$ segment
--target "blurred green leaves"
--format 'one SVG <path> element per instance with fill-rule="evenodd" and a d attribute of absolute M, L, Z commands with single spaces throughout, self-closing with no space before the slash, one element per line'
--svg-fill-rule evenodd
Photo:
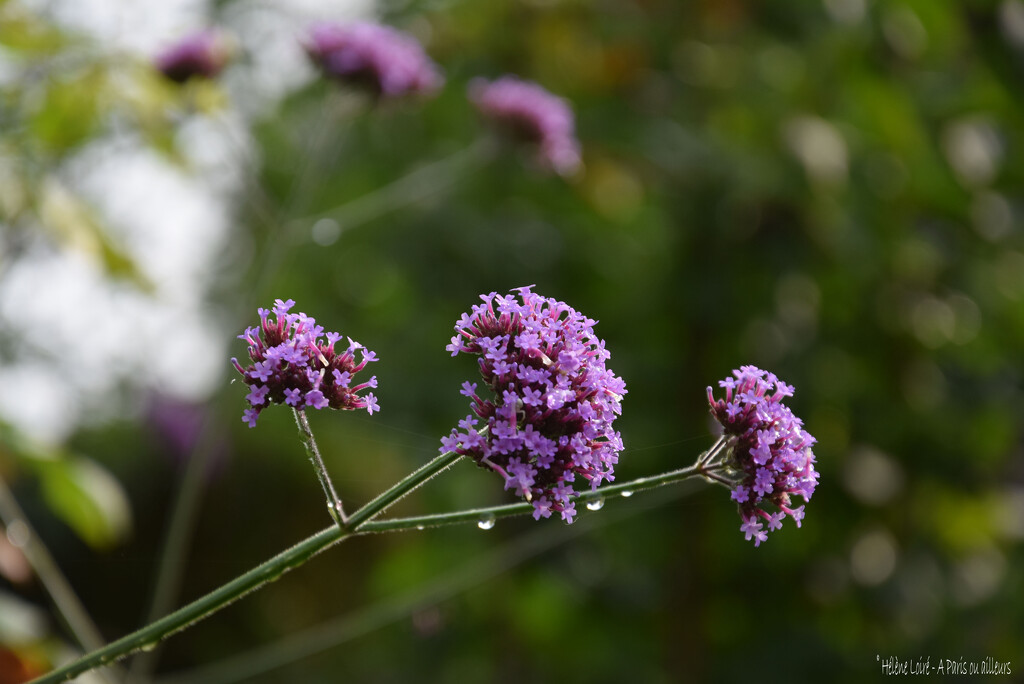
<path fill-rule="evenodd" d="M 0 45 L 9 75 L 0 85 L 0 102 L 5 127 L 0 137 L 0 177 L 3 181 L 0 202 L 5 231 L 39 234 L 59 249 L 84 255 L 112 279 L 127 281 L 145 292 L 153 287 L 124 248 L 112 237 L 101 216 L 80 195 L 67 167 L 89 145 L 136 138 L 173 164 L 185 164 L 175 139 L 180 121 L 193 112 L 218 112 L 224 105 L 224 95 L 216 83 L 189 83 L 181 88 L 166 80 L 149 64 L 132 55 L 106 52 L 103 45 L 60 28 L 44 16 L 28 11 L 15 1 L 0 6 Z"/>
<path fill-rule="evenodd" d="M 13 51 L 25 53 L 33 57 L 50 56 L 56 54 L 70 43 L 64 32 L 50 22 L 41 21 L 39 17 L 32 14 L 16 0 L 4 0 L 0 5 L 0 45 Z"/>
<path fill-rule="evenodd" d="M 105 94 L 108 86 L 106 70 L 98 65 L 88 65 L 77 72 L 54 74 L 49 77 L 37 109 L 29 121 L 29 132 L 41 146 L 44 153 L 60 155 L 90 139 L 98 130 L 101 124 L 100 114 L 106 109 Z"/>
<path fill-rule="evenodd" d="M 129 280 L 142 289 L 149 289 L 150 283 L 128 255 L 113 242 L 96 217 L 95 213 L 78 197 L 53 179 L 49 179 L 39 189 L 37 199 L 37 214 L 41 225 L 55 244 L 89 259 L 98 264 L 111 278 Z"/>
<path fill-rule="evenodd" d="M 74 531 L 76 535 L 89 545 L 97 549 L 108 549 L 127 540 L 132 528 L 132 513 L 127 495 L 120 481 L 109 470 L 94 459 L 27 439 L 10 426 L 0 424 L 0 466 L 6 479 L 12 471 L 37 482 L 44 501 L 52 513 Z"/>
<path fill-rule="evenodd" d="M 131 515 L 127 497 L 118 480 L 108 471 L 93 460 L 79 456 L 68 456 L 52 460 L 41 460 L 34 464 L 40 483 L 44 499 L 54 513 L 70 526 L 83 541 L 96 548 L 109 548 L 125 541 L 131 529 Z"/>

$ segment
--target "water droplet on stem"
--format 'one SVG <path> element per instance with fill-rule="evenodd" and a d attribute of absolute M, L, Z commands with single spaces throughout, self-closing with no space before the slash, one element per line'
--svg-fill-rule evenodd
<path fill-rule="evenodd" d="M 605 501 L 603 498 L 599 498 L 592 501 L 586 502 L 586 508 L 591 511 L 597 511 L 603 508 Z"/>
<path fill-rule="evenodd" d="M 477 524 L 478 527 L 483 530 L 489 530 L 493 528 L 496 523 L 496 519 L 494 515 L 488 515 L 480 518 Z"/>

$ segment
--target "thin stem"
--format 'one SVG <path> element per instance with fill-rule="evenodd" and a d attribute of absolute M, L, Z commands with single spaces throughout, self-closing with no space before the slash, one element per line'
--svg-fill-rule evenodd
<path fill-rule="evenodd" d="M 310 457 L 311 462 L 326 496 L 328 506 L 331 516 L 339 526 L 345 525 L 348 520 L 344 512 L 341 500 L 338 496 L 325 466 L 304 410 L 293 408 L 293 413 L 305 448 Z"/>
<path fill-rule="evenodd" d="M 146 623 L 150 623 L 170 610 L 180 589 L 182 572 L 202 500 L 202 476 L 206 470 L 210 448 L 208 442 L 212 430 L 208 429 L 215 420 L 207 416 L 199 442 L 188 456 L 188 462 L 177 493 L 162 546 L 160 566 Z M 248 172 L 243 174 L 248 205 L 265 225 L 268 237 L 262 248 L 252 288 L 248 290 L 251 296 L 240 303 L 238 319 L 244 320 L 255 304 L 264 286 L 278 270 L 287 244 L 285 231 L 278 229 L 287 215 L 295 206 L 314 165 L 313 152 L 326 148 L 328 125 L 336 104 L 332 97 L 322 106 L 319 121 L 308 141 L 306 151 L 301 157 L 301 165 L 284 201 L 274 213 L 262 188 Z M 139 655 L 131 665 L 129 679 L 148 679 L 156 665 L 158 652 L 152 651 Z M 236 139 L 229 123 L 224 121 L 225 134 L 232 138 L 239 150 L 244 151 L 246 146 Z M 253 159 L 249 156 L 241 162 L 251 169 Z M 332 516 L 337 522 L 340 512 L 332 510 Z"/>
<path fill-rule="evenodd" d="M 445 452 L 411 474 L 354 513 L 344 525 L 335 525 L 314 535 L 202 597 L 145 627 L 88 654 L 33 681 L 33 684 L 47 684 L 64 681 L 102 665 L 111 663 L 135 651 L 152 649 L 161 641 L 222 609 L 247 594 L 278 578 L 286 572 L 303 564 L 312 557 L 345 538 L 359 532 L 364 523 L 455 462 L 460 456 L 453 452 Z"/>
<path fill-rule="evenodd" d="M 446 514 L 372 522 L 374 517 L 457 461 L 462 456 L 450 450 L 436 457 L 357 510 L 343 525 L 331 527 L 318 533 L 195 601 L 157 621 L 36 680 L 33 684 L 47 684 L 63 681 L 101 665 L 108 664 L 137 650 L 151 648 L 160 641 L 223 608 L 248 593 L 279 577 L 285 572 L 301 565 L 317 554 L 345 538 L 356 534 L 387 531 L 478 520 L 481 515 L 500 517 L 526 513 L 532 508 L 530 503 L 522 503 Z M 706 477 L 724 466 L 705 466 L 699 460 L 691 466 L 651 477 L 644 477 L 580 494 L 576 499 L 587 502 L 614 495 L 629 496 L 634 492 L 658 487 L 693 477 Z"/>
<path fill-rule="evenodd" d="M 456 182 L 466 172 L 486 162 L 493 156 L 494 148 L 487 140 L 481 140 L 469 147 L 443 158 L 420 167 L 386 185 L 331 209 L 292 221 L 291 225 L 312 224 L 321 219 L 331 219 L 337 222 L 342 231 L 367 223 L 388 213 L 428 198 Z"/>
<path fill-rule="evenodd" d="M 532 504 L 528 502 L 515 503 L 453 512 L 367 522 L 359 527 L 360 532 L 383 532 L 441 526 L 469 522 L 477 522 L 532 513 L 534 509 Z M 643 477 L 619 484 L 602 486 L 598 489 L 581 493 L 576 496 L 575 500 L 584 504 L 617 496 L 629 497 L 635 492 L 659 487 L 696 477 L 707 477 L 709 471 L 703 466 L 698 463 L 691 466 L 655 476 Z"/>
<path fill-rule="evenodd" d="M 77 643 L 86 651 L 99 648 L 105 643 L 101 634 L 46 546 L 31 525 L 4 480 L 0 477 L 0 517 L 12 542 L 21 549 L 26 559 L 52 600 L 57 612 Z M 101 674 L 104 681 L 112 681 L 106 673 Z"/>
<path fill-rule="evenodd" d="M 691 494 L 696 488 L 680 486 L 671 492 L 665 490 L 644 498 L 641 505 L 620 508 L 598 516 L 586 516 L 573 525 L 534 525 L 510 541 L 451 567 L 407 593 L 393 597 L 301 631 L 288 634 L 281 639 L 192 670 L 174 673 L 158 680 L 158 684 L 228 684 L 250 680 L 257 676 L 320 653 L 395 622 L 413 613 L 439 604 L 505 573 L 528 560 L 601 528 L 616 524 L 654 508 Z"/>
<path fill-rule="evenodd" d="M 347 519 L 347 528 L 353 531 L 362 531 L 369 520 L 427 481 L 446 469 L 462 457 L 456 452 L 449 451 L 441 454 L 397 483 L 362 507 Z"/>
<path fill-rule="evenodd" d="M 150 648 L 175 633 L 224 608 L 245 595 L 278 578 L 287 571 L 300 566 L 312 557 L 349 536 L 352 532 L 337 526 L 331 526 L 305 540 L 193 602 L 145 627 L 90 653 L 75 661 L 34 680 L 34 684 L 46 684 L 65 681 L 99 666 L 108 664 L 133 652 Z"/>
<path fill-rule="evenodd" d="M 143 624 L 149 624 L 168 612 L 173 606 L 181 587 L 189 547 L 200 509 L 204 487 L 204 481 L 214 447 L 215 421 L 213 415 L 205 415 L 196 441 L 188 453 L 184 472 L 179 485 L 163 541 L 158 565 L 159 571 L 156 578 L 150 605 Z M 130 664 L 128 676 L 129 682 L 149 678 L 155 665 L 157 653 L 150 651 L 139 656 Z"/>
<path fill-rule="evenodd" d="M 725 435 L 721 435 L 716 441 L 708 450 L 701 454 L 697 461 L 698 465 L 709 465 L 721 454 L 729 439 Z"/>

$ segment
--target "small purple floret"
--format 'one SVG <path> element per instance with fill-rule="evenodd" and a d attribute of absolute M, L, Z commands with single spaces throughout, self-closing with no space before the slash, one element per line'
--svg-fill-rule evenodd
<path fill-rule="evenodd" d="M 604 366 L 610 355 L 592 330 L 595 323 L 564 303 L 534 294 L 528 286 L 516 290 L 520 296 L 488 294 L 455 324 L 456 335 L 447 350 L 477 356 L 482 379 L 493 398 L 477 396 L 477 383 L 464 382 L 460 393 L 470 399 L 472 412 L 442 440 L 441 452 L 455 451 L 504 476 L 505 488 L 533 503 L 535 520 L 558 513 L 569 523 L 575 516 L 576 482 L 582 491 L 595 488 L 602 481 L 611 481 L 623 440 L 611 425 L 621 410 L 621 400 L 626 391 L 624 382 Z M 476 431 L 479 417 L 488 429 L 482 436 Z"/>
<path fill-rule="evenodd" d="M 177 83 L 183 83 L 193 78 L 215 78 L 227 63 L 229 54 L 224 39 L 214 31 L 206 30 L 188 36 L 158 55 L 154 61 L 154 65 L 166 78 Z"/>
<path fill-rule="evenodd" d="M 302 313 L 289 313 L 295 302 L 277 299 L 272 311 L 259 309 L 260 325 L 246 330 L 240 338 L 248 342 L 250 365 L 245 367 L 235 358 L 232 363 L 250 389 L 246 398 L 251 406 L 244 411 L 243 421 L 254 428 L 259 413 L 271 404 L 284 404 L 301 410 L 307 408 L 317 409 L 330 408 L 346 410 L 366 409 L 371 415 L 380 409 L 373 393 L 359 394 L 363 389 L 376 387 L 376 378 L 350 388 L 351 379 L 370 361 L 377 359 L 373 352 L 363 349 L 361 361 L 357 363 L 352 351 L 362 347 L 354 345 L 340 354 L 334 350 L 334 345 L 342 336 L 337 333 L 325 333 L 314 319 Z"/>
<path fill-rule="evenodd" d="M 491 82 L 481 79 L 474 79 L 469 86 L 468 97 L 481 114 L 506 129 L 512 136 L 536 147 L 537 158 L 541 165 L 563 175 L 569 175 L 577 170 L 581 162 L 580 146 L 575 134 L 575 120 L 573 112 L 566 100 L 552 94 L 538 84 L 508 75 Z"/>
<path fill-rule="evenodd" d="M 411 36 L 389 27 L 367 22 L 358 22 L 345 25 L 327 23 L 317 24 L 311 27 L 305 48 L 311 59 L 327 75 L 346 83 L 363 87 L 378 95 L 386 97 L 396 97 L 409 94 L 432 94 L 440 88 L 444 81 L 437 66 L 430 60 L 419 43 Z"/>
<path fill-rule="evenodd" d="M 814 467 L 815 459 L 812 449 L 817 440 L 804 430 L 802 422 L 781 400 L 793 395 L 793 388 L 772 374 L 752 366 L 744 366 L 717 384 L 725 391 L 724 399 L 715 399 L 711 386 L 706 389 L 712 416 L 720 423 L 731 443 L 729 465 L 741 475 L 730 497 L 737 502 L 747 541 L 753 539 L 756 546 L 767 539 L 767 531 L 762 530 L 762 521 L 766 522 L 770 531 L 779 530 L 787 514 L 800 528 L 804 515 L 804 505 L 792 509 L 791 498 L 798 495 L 808 502 L 817 484 L 819 476 Z"/>

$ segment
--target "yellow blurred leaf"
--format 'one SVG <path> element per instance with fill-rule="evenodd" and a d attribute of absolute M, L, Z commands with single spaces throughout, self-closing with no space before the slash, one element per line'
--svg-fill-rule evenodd
<path fill-rule="evenodd" d="M 39 192 L 37 203 L 38 216 L 44 228 L 51 233 L 53 239 L 66 248 L 80 252 L 97 261 L 110 276 L 131 280 L 142 289 L 148 290 L 152 287 L 148 280 L 138 269 L 130 257 L 115 246 L 103 230 L 89 206 L 52 178 L 44 182 Z"/>

